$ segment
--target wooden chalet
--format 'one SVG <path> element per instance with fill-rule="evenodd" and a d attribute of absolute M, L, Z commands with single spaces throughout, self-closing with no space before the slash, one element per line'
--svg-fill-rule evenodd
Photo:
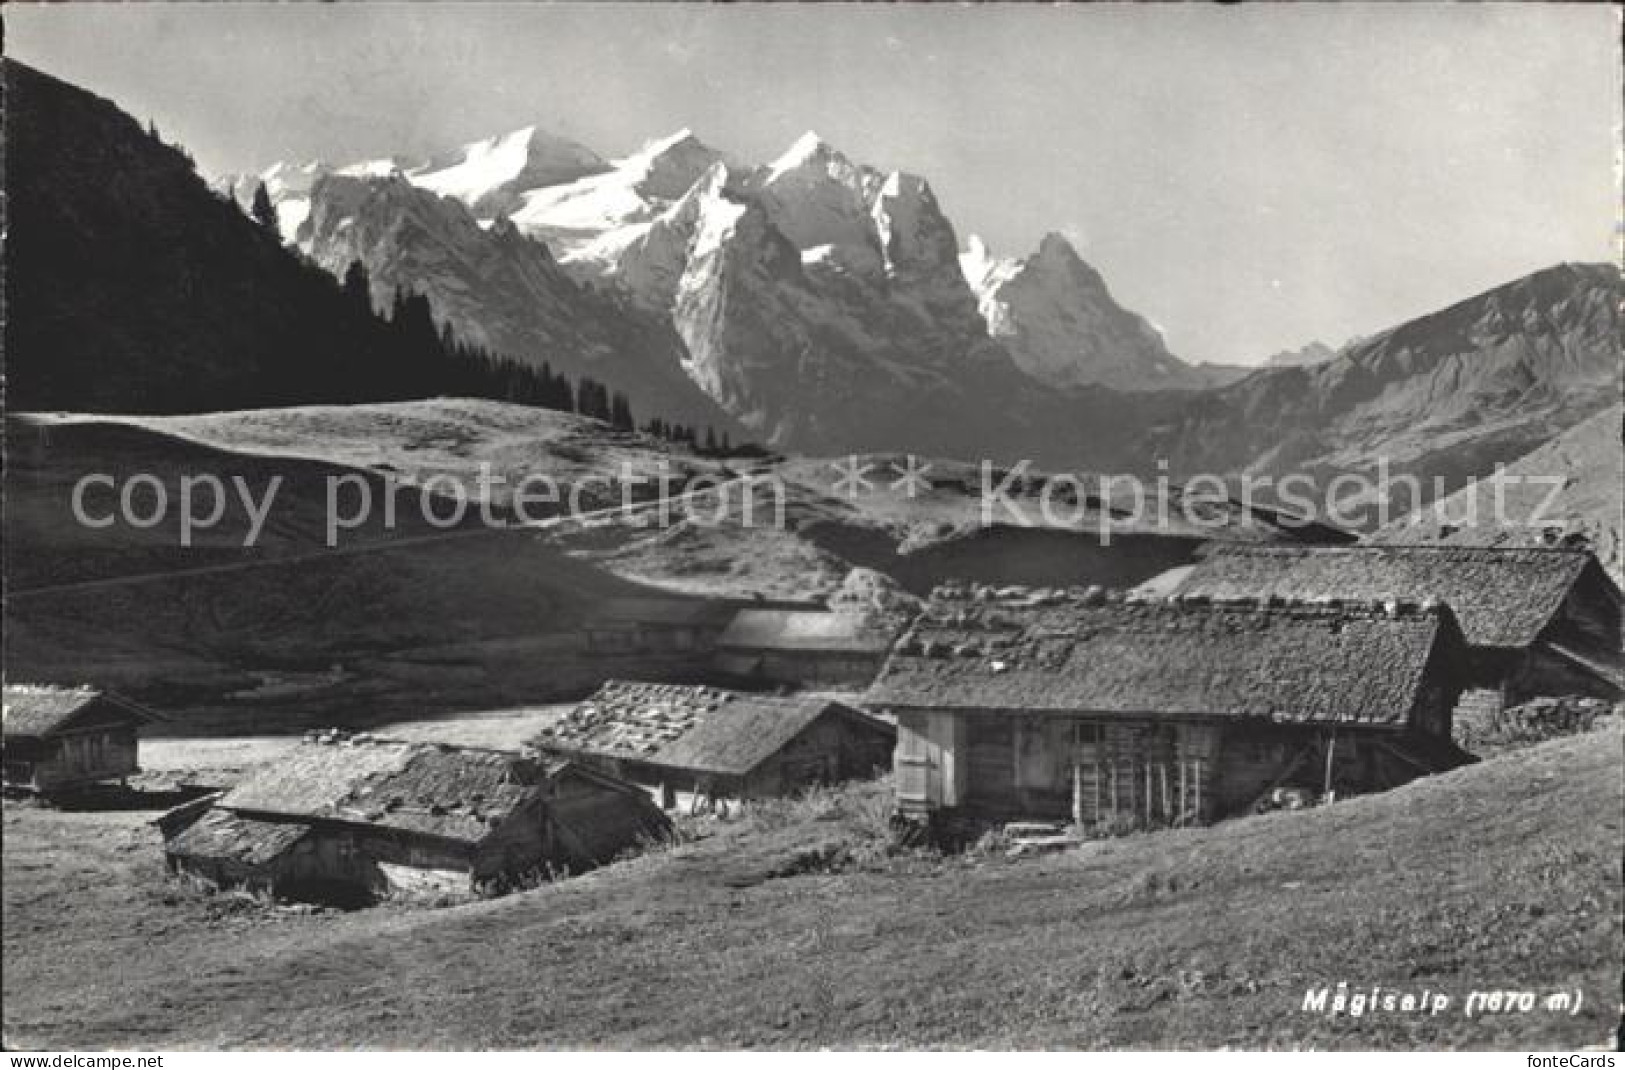
<path fill-rule="evenodd" d="M 900 627 L 857 614 L 815 609 L 745 608 L 738 611 L 717 640 L 715 666 L 724 676 L 796 687 L 861 690 L 873 682 Z"/>
<path fill-rule="evenodd" d="M 238 887 L 270 897 L 357 904 L 391 896 L 499 891 L 562 872 L 577 872 L 608 861 L 647 838 L 669 835 L 669 822 L 639 789 L 571 761 L 546 762 L 505 752 L 328 735 L 304 742 L 284 757 L 260 767 L 230 791 L 181 806 L 159 820 L 170 871 L 219 887 Z"/>
<path fill-rule="evenodd" d="M 737 602 L 653 597 L 619 597 L 604 600 L 597 605 L 583 624 L 581 634 L 585 653 L 592 656 L 611 657 L 640 656 L 671 657 L 687 663 L 710 653 L 736 610 Z"/>
<path fill-rule="evenodd" d="M 897 717 L 896 786 L 900 815 L 951 829 L 1019 819 L 1069 820 L 1081 828 L 1108 830 L 1197 823 L 1249 810 L 1281 789 L 1300 789 L 1318 796 L 1376 791 L 1471 759 L 1449 741 L 1463 639 L 1448 608 L 1409 605 L 1216 603 L 1205 599 L 1133 602 L 1101 591 L 1025 591 L 943 588 L 896 646 L 866 702 Z"/>
<path fill-rule="evenodd" d="M 646 787 L 667 809 L 677 804 L 681 794 L 694 801 L 755 798 L 788 794 L 812 785 L 871 775 L 890 767 L 895 735 L 893 727 L 843 703 L 815 696 L 780 697 L 736 692 L 713 687 L 610 681 L 553 726 L 533 737 L 527 745 L 543 754 L 574 759 Z"/>
<path fill-rule="evenodd" d="M 157 717 L 152 712 L 111 693 L 86 687 L 69 688 L 41 685 L 6 684 L 3 695 L 3 782 L 7 790 L 44 794 L 71 792 L 104 782 L 124 780 L 138 771 L 138 731 Z"/>
<path fill-rule="evenodd" d="M 1217 598 L 1272 597 L 1288 599 L 1431 600 L 1448 604 L 1455 614 L 1468 643 L 1469 705 L 1480 712 L 1543 697 L 1575 695 L 1614 699 L 1621 695 L 1621 591 L 1589 550 L 1561 548 L 1496 548 L 1413 546 L 1313 547 L 1211 543 L 1203 548 L 1198 561 L 1176 589 L 1177 593 Z"/>

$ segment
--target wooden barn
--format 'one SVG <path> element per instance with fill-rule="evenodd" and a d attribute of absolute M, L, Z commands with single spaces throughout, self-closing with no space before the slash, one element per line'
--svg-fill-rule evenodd
<path fill-rule="evenodd" d="M 651 597 L 619 597 L 601 601 L 583 624 L 581 634 L 585 654 L 603 657 L 634 656 L 674 657 L 691 664 L 709 655 L 736 610 L 737 602 Z"/>
<path fill-rule="evenodd" d="M 1176 589 L 1176 593 L 1222 598 L 1261 596 L 1289 599 L 1435 600 L 1452 608 L 1469 643 L 1467 705 L 1479 714 L 1535 698 L 1574 695 L 1614 699 L 1621 695 L 1621 591 L 1589 551 L 1563 548 L 1495 548 L 1408 546 L 1303 547 L 1212 543 L 1205 546 L 1196 565 Z"/>
<path fill-rule="evenodd" d="M 669 835 L 669 822 L 640 789 L 577 763 L 540 761 L 511 753 L 415 743 L 326 736 L 301 744 L 285 757 L 261 767 L 228 792 L 181 806 L 158 820 L 170 871 L 219 887 L 236 887 L 269 897 L 352 904 L 396 896 L 497 892 L 563 872 L 577 872 L 604 863 L 646 839 Z"/>
<path fill-rule="evenodd" d="M 781 697 L 741 693 L 711 687 L 610 681 L 559 722 L 529 740 L 529 746 L 544 754 L 575 759 L 646 787 L 668 809 L 685 796 L 693 803 L 707 800 L 756 798 L 789 794 L 811 785 L 873 775 L 890 767 L 895 735 L 893 727 L 843 703 L 812 696 Z"/>
<path fill-rule="evenodd" d="M 942 589 L 894 650 L 867 701 L 897 716 L 896 785 L 901 816 L 952 830 L 1011 820 L 1068 820 L 1082 828 L 1114 830 L 1198 823 L 1246 811 L 1288 789 L 1319 796 L 1380 790 L 1471 759 L 1450 742 L 1451 710 L 1459 690 L 1461 634 L 1447 607 L 1217 603 L 1202 599 L 1132 602 L 1099 591 L 977 592 Z"/>
<path fill-rule="evenodd" d="M 121 781 L 138 771 L 138 729 L 156 719 L 154 713 L 111 693 L 88 688 L 68 688 L 40 685 L 7 684 L 3 691 L 3 778 L 6 789 L 41 794 L 70 792 L 108 781 Z"/>
<path fill-rule="evenodd" d="M 716 641 L 716 669 L 727 677 L 796 687 L 861 690 L 873 682 L 899 628 L 857 614 L 815 609 L 746 608 L 738 611 Z"/>

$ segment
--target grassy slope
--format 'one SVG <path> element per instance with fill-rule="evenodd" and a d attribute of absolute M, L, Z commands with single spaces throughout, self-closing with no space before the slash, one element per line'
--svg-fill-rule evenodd
<path fill-rule="evenodd" d="M 1504 484 L 1505 522 L 1497 523 L 1493 484 L 1466 488 L 1373 534 L 1373 542 L 1431 542 L 1456 545 L 1541 545 L 1551 538 L 1572 534 L 1583 536 L 1605 566 L 1617 577 L 1625 577 L 1625 545 L 1622 541 L 1622 488 L 1625 484 L 1625 463 L 1620 444 L 1622 409 L 1616 403 L 1506 466 L 1506 475 L 1515 479 Z"/>
<path fill-rule="evenodd" d="M 306 916 L 235 908 L 228 899 L 175 895 L 162 881 L 154 834 L 134 817 L 8 809 L 4 860 L 6 1041 L 16 1046 L 579 1046 L 1319 1046 L 1559 1048 L 1608 1043 L 1616 1020 L 1619 932 L 1620 742 L 1616 729 L 1546 744 L 1389 793 L 1319 810 L 1097 844 L 1074 855 L 1024 861 L 903 859 L 854 872 L 763 878 L 797 853 L 871 824 L 879 786 L 848 792 L 839 811 L 750 822 L 697 843 L 507 899 L 437 910 Z M 1328 1018 L 1299 1012 L 1306 987 L 1339 981 L 1451 992 L 1457 1007 L 1441 1017 Z M 1457 1011 L 1471 988 L 1575 988 L 1585 990 L 1583 1013 L 1472 1020 Z"/>
<path fill-rule="evenodd" d="M 179 472 L 243 474 L 257 491 L 274 472 L 288 478 L 259 557 L 311 548 L 322 535 L 322 478 L 333 472 L 366 471 L 377 481 L 389 475 L 406 484 L 399 535 L 425 531 L 411 487 L 452 476 L 474 489 L 484 465 L 496 476 L 494 501 L 503 508 L 526 475 L 546 475 L 565 487 L 584 481 L 588 506 L 616 505 L 620 497 L 602 481 L 627 470 L 644 480 L 638 494 L 653 495 L 660 475 L 726 480 L 747 471 L 783 482 L 786 531 L 761 522 L 773 516 L 773 497 L 763 488 L 752 493 L 757 520 L 743 524 L 740 488 L 730 488 L 721 511 L 713 494 L 676 511 L 677 523 L 661 531 L 615 516 L 556 530 L 552 539 L 563 548 L 620 575 L 709 595 L 800 597 L 828 593 L 854 563 L 881 568 L 920 588 L 945 571 L 981 566 L 993 583 L 1031 578 L 1000 573 L 999 554 L 1012 559 L 1043 551 L 1016 523 L 1046 524 L 1035 484 L 1015 494 L 1021 516 L 995 509 L 994 548 L 980 529 L 982 476 L 974 466 L 930 460 L 931 489 L 915 495 L 891 489 L 905 457 L 867 456 L 873 487 L 855 498 L 838 493 L 833 463 L 818 458 L 765 464 L 706 460 L 577 417 L 491 402 L 444 398 L 436 401 L 344 407 L 322 406 L 171 417 L 14 416 L 7 422 L 8 446 L 16 464 L 7 481 L 17 508 L 7 521 L 17 544 L 8 576 L 20 585 L 230 561 L 243 531 L 235 502 L 224 525 L 200 537 L 205 545 L 178 552 L 174 524 L 145 531 L 86 532 L 70 522 L 68 491 L 83 473 L 156 471 L 168 475 L 173 499 Z M 1146 555 L 1129 555 L 1127 574 L 1117 577 L 1116 561 L 1095 560 L 1051 581 L 1139 582 L 1148 559 L 1182 558 L 1197 537 L 1286 538 L 1279 526 L 1225 504 L 1212 504 L 1192 523 L 1177 506 L 1162 526 L 1118 516 L 1114 541 L 1156 544 Z M 1082 532 L 1075 555 L 1065 548 L 1050 556 L 1098 559 L 1099 510 L 1074 509 L 1062 495 L 1050 523 Z M 390 534 L 374 530 L 344 533 L 347 545 Z"/>
<path fill-rule="evenodd" d="M 89 680 L 116 686 L 186 719 L 244 722 L 351 719 L 359 713 L 396 718 L 432 711 L 518 704 L 579 690 L 597 681 L 577 657 L 579 622 L 604 598 L 662 593 L 570 557 L 539 534 L 523 530 L 489 531 L 474 523 L 446 533 L 424 523 L 415 487 L 399 492 L 398 526 L 346 532 L 337 553 L 323 546 L 325 479 L 365 471 L 381 499 L 381 473 L 350 466 L 342 448 L 333 460 L 299 457 L 225 437 L 210 443 L 158 420 L 8 418 L 5 551 L 8 588 L 5 641 L 8 674 L 14 679 Z M 259 490 L 271 474 L 285 477 L 260 547 L 241 549 L 244 511 L 238 506 L 193 548 L 180 548 L 177 528 L 86 530 L 71 519 L 68 491 L 81 474 L 100 471 L 161 474 L 174 496 L 183 474 L 245 475 Z M 396 467 L 442 469 L 435 459 L 456 452 L 456 440 L 432 436 L 400 439 Z M 307 681 L 340 665 L 338 682 L 274 697 L 234 698 L 259 686 L 267 672 Z M 369 420 L 386 421 L 394 406 L 360 409 Z M 577 421 L 563 417 L 542 430 L 565 435 Z M 296 420 L 302 409 L 262 418 Z M 369 426 L 356 426 L 356 441 L 364 444 Z M 139 582 L 96 583 L 135 576 Z"/>
<path fill-rule="evenodd" d="M 694 457 L 578 417 L 490 402 L 445 399 L 427 402 L 157 417 L 14 414 L 7 419 L 6 575 L 10 589 L 5 653 L 16 678 L 90 680 L 125 689 L 192 719 L 253 719 L 260 728 L 291 713 L 320 721 L 362 710 L 391 717 L 556 699 L 594 684 L 574 657 L 574 630 L 595 600 L 658 588 L 698 597 L 812 598 L 833 592 L 853 565 L 876 566 L 920 592 L 947 574 L 996 582 L 1135 583 L 1188 555 L 1191 535 L 1126 537 L 1104 551 L 1091 536 L 1012 528 L 978 532 L 976 474 L 961 470 L 920 498 L 875 493 L 852 501 L 832 492 L 833 471 L 825 461 L 792 461 L 763 468 L 788 488 L 784 527 L 774 524 L 771 492 L 755 490 L 756 519 L 743 523 L 739 485 L 731 485 L 720 525 L 715 496 L 681 504 L 665 528 L 617 513 L 540 531 L 483 531 L 471 510 L 468 531 L 447 539 L 423 519 L 421 488 L 448 476 L 477 491 L 483 465 L 494 474 L 498 513 L 511 506 L 510 490 L 534 473 L 584 488 L 587 508 L 617 507 L 621 494 L 605 482 L 629 469 L 644 481 L 637 494 L 654 495 L 661 475 L 734 479 L 744 465 Z M 74 522 L 68 504 L 75 481 L 92 472 L 160 474 L 174 503 L 183 475 L 242 476 L 259 496 L 273 475 L 284 478 L 259 547 L 245 551 L 246 511 L 234 498 L 222 522 L 182 549 L 178 524 L 89 530 Z M 380 502 L 388 479 L 398 480 L 396 525 L 342 532 L 339 554 L 323 546 L 328 479 L 365 474 Z M 268 703 L 262 694 L 246 708 L 234 695 L 260 686 L 261 675 L 322 674 L 337 664 L 345 677 Z M 1229 517 L 1227 529 L 1243 537 L 1276 537 L 1277 529 Z M 98 489 L 90 499 L 99 510 L 110 506 L 109 494 Z M 82 586 L 134 575 L 144 582 Z M 559 510 L 543 503 L 530 516 Z"/>

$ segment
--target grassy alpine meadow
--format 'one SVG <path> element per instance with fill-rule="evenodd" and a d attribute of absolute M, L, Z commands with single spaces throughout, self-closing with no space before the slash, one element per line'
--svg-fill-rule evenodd
<path fill-rule="evenodd" d="M 4 817 L 4 1038 L 9 1048 L 328 1048 L 966 1047 L 1563 1048 L 1610 1045 L 1617 1020 L 1620 907 L 1621 739 L 1614 718 L 1598 730 L 1509 753 L 1381 795 L 1188 830 L 1095 841 L 1067 854 L 1012 859 L 992 845 L 958 855 L 892 848 L 885 832 L 891 789 L 885 780 L 830 789 L 716 818 L 684 819 L 686 839 L 571 879 L 508 897 L 435 908 L 387 906 L 349 913 L 273 906 L 185 889 L 166 878 L 152 811 L 72 812 L 9 804 Z M 1474 992 L 1533 993 L 1534 1009 L 1492 1011 L 1467 1009 Z M 1416 1013 L 1398 1009 L 1405 996 L 1435 1009 Z M 1562 991 L 1572 1005 L 1548 1010 L 1547 997 Z"/>

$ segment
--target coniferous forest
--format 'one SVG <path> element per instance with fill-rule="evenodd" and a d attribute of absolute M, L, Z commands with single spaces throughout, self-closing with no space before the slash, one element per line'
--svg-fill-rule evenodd
<path fill-rule="evenodd" d="M 384 310 L 374 309 L 365 272 L 355 263 L 341 282 L 284 245 L 262 189 L 246 208 L 209 188 L 186 153 L 101 99 L 14 62 L 5 62 L 8 211 L 4 400 L 13 409 L 167 414 L 297 405 L 398 401 L 440 396 L 471 396 L 578 413 L 629 431 L 638 426 L 630 399 L 587 376 L 575 379 L 465 343 L 440 326 L 426 296 L 402 291 Z M 671 424 L 648 412 L 643 429 L 698 448 L 717 440 L 712 429 Z"/>

